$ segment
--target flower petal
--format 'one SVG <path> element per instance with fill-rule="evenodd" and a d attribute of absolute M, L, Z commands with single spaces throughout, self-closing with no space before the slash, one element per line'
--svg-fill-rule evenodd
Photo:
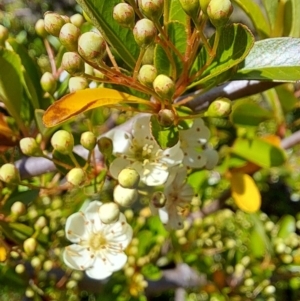
<path fill-rule="evenodd" d="M 85 240 L 87 237 L 88 232 L 87 234 L 86 224 L 87 220 L 82 212 L 76 212 L 67 218 L 66 223 L 65 230 L 67 239 L 74 243 L 78 243 L 81 240 Z"/>
<path fill-rule="evenodd" d="M 208 169 L 212 169 L 217 165 L 219 158 L 218 152 L 216 150 L 208 148 L 209 149 L 205 149 L 203 152 L 205 155 L 207 159 L 207 161 L 205 167 Z"/>
<path fill-rule="evenodd" d="M 63 259 L 66 265 L 73 269 L 80 270 L 85 270 L 91 266 L 93 265 L 94 260 L 91 256 L 91 254 L 86 247 L 81 246 L 76 244 L 74 244 L 65 248 L 64 252 L 63 253 Z"/>
<path fill-rule="evenodd" d="M 92 201 L 94 202 L 90 202 L 84 211 L 84 213 L 88 222 L 90 223 L 90 226 L 94 233 L 100 231 L 103 226 L 99 215 L 99 208 L 101 207 L 102 203 L 103 202 L 97 201 Z"/>
<path fill-rule="evenodd" d="M 127 168 L 130 164 L 131 163 L 127 160 L 123 158 L 116 158 L 110 165 L 110 166 L 109 170 L 112 177 L 116 179 L 117 179 L 119 174 L 123 169 Z"/>

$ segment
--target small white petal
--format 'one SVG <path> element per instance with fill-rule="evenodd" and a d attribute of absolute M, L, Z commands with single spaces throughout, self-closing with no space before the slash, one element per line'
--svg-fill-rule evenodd
<path fill-rule="evenodd" d="M 129 167 L 130 163 L 128 160 L 121 158 L 116 158 L 110 165 L 110 166 L 109 170 L 112 177 L 116 179 L 117 179 L 120 172 L 124 169 L 128 167 Z"/>
<path fill-rule="evenodd" d="M 102 202 L 98 201 L 94 201 L 89 204 L 88 205 L 84 211 L 85 216 L 88 221 L 90 222 L 90 226 L 93 230 L 94 232 L 98 232 L 103 226 L 98 212 L 100 207 L 102 204 Z"/>
<path fill-rule="evenodd" d="M 132 136 L 128 133 L 124 131 L 120 130 L 113 130 L 109 132 L 105 135 L 105 136 L 109 138 L 113 141 L 113 153 L 115 154 L 122 153 L 126 152 L 129 148 L 131 144 L 131 142 Z"/>
<path fill-rule="evenodd" d="M 205 149 L 203 152 L 205 155 L 207 159 L 207 161 L 205 167 L 208 169 L 212 169 L 217 165 L 219 158 L 219 156 L 217 151 L 213 149 Z"/>
<path fill-rule="evenodd" d="M 204 153 L 203 152 L 199 152 L 192 148 L 191 148 L 189 149 L 183 150 L 185 151 L 185 155 L 182 162 L 184 165 L 185 166 L 191 168 L 201 168 L 206 165 L 207 159 Z"/>
<path fill-rule="evenodd" d="M 65 230 L 67 239 L 74 243 L 78 243 L 81 239 L 86 239 L 88 232 L 87 234 L 86 227 L 86 220 L 84 216 L 81 212 L 76 212 L 67 218 L 66 223 Z"/>
<path fill-rule="evenodd" d="M 91 253 L 86 249 L 88 248 L 75 244 L 74 244 L 65 248 L 64 252 L 63 253 L 63 259 L 65 263 L 65 264 L 71 268 L 78 270 L 85 270 L 91 266 L 95 260 L 91 257 Z"/>
<path fill-rule="evenodd" d="M 164 166 L 151 164 L 147 164 L 144 166 L 143 173 L 141 176 L 141 181 L 147 185 L 150 186 L 156 186 L 164 184 L 167 180 L 169 175 L 169 171 Z"/>

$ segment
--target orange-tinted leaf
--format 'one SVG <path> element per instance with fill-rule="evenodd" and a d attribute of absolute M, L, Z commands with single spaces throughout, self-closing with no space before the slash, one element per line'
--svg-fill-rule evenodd
<path fill-rule="evenodd" d="M 139 98 L 116 90 L 105 88 L 95 88 L 91 89 L 79 90 L 75 92 L 69 94 L 63 97 L 50 106 L 45 113 L 43 117 L 43 121 L 46 127 L 52 127 L 57 125 L 68 120 L 73 117 L 79 114 L 97 107 L 106 106 L 115 106 L 121 103 L 132 103 L 145 104 L 151 106 L 152 104 L 148 101 Z"/>
<path fill-rule="evenodd" d="M 253 213 L 258 211 L 261 205 L 261 196 L 259 191 L 252 177 L 246 174 L 240 173 L 232 173 L 230 178 L 231 186 L 231 194 L 237 206 L 242 210 L 249 213 Z"/>
<path fill-rule="evenodd" d="M 263 137 L 262 138 L 262 139 L 277 147 L 281 147 L 281 140 L 279 136 L 273 135 L 267 135 Z"/>

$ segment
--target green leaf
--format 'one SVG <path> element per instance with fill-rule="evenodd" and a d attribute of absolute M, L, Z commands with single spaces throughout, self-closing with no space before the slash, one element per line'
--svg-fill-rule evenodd
<path fill-rule="evenodd" d="M 141 270 L 141 273 L 148 279 L 153 281 L 157 281 L 158 280 L 162 277 L 162 273 L 160 269 L 155 265 L 151 263 L 144 265 Z"/>
<path fill-rule="evenodd" d="M 260 124 L 260 123 L 264 121 L 272 118 L 273 116 L 272 112 L 269 111 L 263 108 L 258 104 L 250 100 L 242 100 L 240 101 L 239 101 L 233 106 L 232 111 L 230 115 L 230 119 L 233 124 L 243 126 L 256 126 Z"/>
<path fill-rule="evenodd" d="M 184 24 L 186 24 L 188 19 L 186 14 L 182 8 L 182 7 L 179 0 L 170 0 L 169 3 L 170 3 L 169 12 L 169 17 L 168 22 L 171 21 L 178 21 Z"/>
<path fill-rule="evenodd" d="M 264 14 L 259 5 L 255 2 L 251 0 L 236 0 L 232 1 L 234 2 L 241 7 L 251 20 L 255 28 L 255 29 L 260 36 L 261 37 L 265 38 L 270 36 L 270 25 L 266 19 Z"/>
<path fill-rule="evenodd" d="M 163 150 L 164 149 L 174 146 L 178 141 L 179 137 L 179 135 L 178 130 L 176 126 L 172 126 L 168 128 L 166 128 L 160 125 L 157 119 L 157 115 L 152 115 L 151 118 L 151 126 L 152 134 L 157 142 Z"/>
<path fill-rule="evenodd" d="M 168 36 L 170 40 L 182 55 L 184 55 L 186 48 L 187 35 L 185 26 L 181 23 L 174 21 L 167 24 L 167 29 Z M 169 59 L 165 51 L 161 45 L 157 45 L 155 49 L 154 62 L 155 67 L 157 68 L 158 74 L 164 74 L 173 77 L 173 69 Z M 169 48 L 175 64 L 176 68 L 176 74 L 177 74 L 176 78 L 180 77 L 183 67 L 183 63 L 178 55 L 173 51 Z"/>
<path fill-rule="evenodd" d="M 278 95 L 279 100 L 281 104 L 281 106 L 285 114 L 286 113 L 292 111 L 295 107 L 298 101 L 297 97 L 295 97 L 293 90 L 289 89 L 290 88 L 285 85 L 281 85 L 275 88 L 275 89 Z"/>
<path fill-rule="evenodd" d="M 274 29 L 276 21 L 276 17 L 278 4 L 278 1 L 270 0 L 262 0 L 263 5 L 264 5 L 267 16 L 272 30 L 273 29 Z"/>
<path fill-rule="evenodd" d="M 284 28 L 283 35 L 298 38 L 300 37 L 300 17 L 299 19 L 300 13 L 300 1 L 298 0 L 287 0 L 284 7 Z"/>
<path fill-rule="evenodd" d="M 213 60 L 207 67 L 203 73 L 201 74 L 200 79 L 192 83 L 188 88 L 198 85 L 204 86 L 208 86 L 210 81 L 214 80 L 215 77 L 220 75 L 225 72 L 237 65 L 244 60 L 247 55 L 252 47 L 254 43 L 254 38 L 252 34 L 249 29 L 245 26 L 241 24 L 233 24 L 223 28 L 221 34 L 220 39 L 215 58 Z M 204 66 L 211 56 L 209 54 L 203 46 L 192 68 L 192 75 L 193 75 Z M 209 42 L 211 46 L 213 45 L 215 34 L 210 38 Z"/>
<path fill-rule="evenodd" d="M 15 120 L 21 129 L 24 128 L 23 123 L 20 116 L 20 110 L 22 102 L 23 95 L 22 78 L 23 80 L 22 68 L 22 64 L 20 58 L 17 54 L 12 51 L 2 48 L 0 48 L 0 64 L 1 68 L 0 77 L 0 99 L 4 104 L 9 113 Z"/>
<path fill-rule="evenodd" d="M 26 92 L 30 100 L 32 105 L 34 109 L 40 108 L 39 101 L 43 99 L 43 92 L 40 83 L 41 74 L 36 64 L 28 54 L 24 46 L 18 43 L 15 40 L 11 39 L 8 42 L 14 50 L 19 56 L 24 67 L 23 69 L 24 79 L 23 84 Z"/>
<path fill-rule="evenodd" d="M 106 40 L 113 48 L 127 65 L 132 69 L 134 68 L 139 52 L 139 48 L 134 39 L 133 35 L 132 30 L 121 27 L 113 18 L 113 7 L 121 1 L 115 0 L 106 1 L 104 0 L 76 0 L 89 17 L 98 30 L 102 33 Z"/>
<path fill-rule="evenodd" d="M 233 79 L 262 80 L 292 82 L 298 81 L 300 77 L 300 39 L 296 38 L 289 38 L 285 37 L 283 38 L 277 38 L 267 39 L 256 42 L 249 54 L 241 65 L 239 70 Z"/>
<path fill-rule="evenodd" d="M 285 215 L 279 220 L 277 225 L 278 227 L 278 232 L 277 237 L 283 238 L 284 239 L 288 238 L 288 236 L 296 231 L 296 221 L 294 217 L 290 215 Z"/>
<path fill-rule="evenodd" d="M 231 152 L 251 162 L 255 163 L 255 164 L 264 168 L 268 168 L 281 165 L 285 162 L 286 158 L 285 152 L 281 148 L 277 147 L 266 141 L 258 138 L 253 139 L 249 139 L 237 138 L 231 148 Z"/>

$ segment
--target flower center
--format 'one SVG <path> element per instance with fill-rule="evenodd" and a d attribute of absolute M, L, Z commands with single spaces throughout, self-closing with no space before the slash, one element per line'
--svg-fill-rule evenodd
<path fill-rule="evenodd" d="M 146 144 L 142 147 L 135 147 L 135 156 L 136 160 L 140 162 L 144 162 L 146 160 L 152 161 L 151 160 L 153 156 L 153 150 L 154 146 L 150 144 Z"/>
<path fill-rule="evenodd" d="M 92 233 L 89 239 L 89 245 L 92 250 L 93 251 L 97 251 L 101 249 L 101 248 L 107 244 L 107 242 L 105 238 L 102 234 L 103 233 Z"/>

